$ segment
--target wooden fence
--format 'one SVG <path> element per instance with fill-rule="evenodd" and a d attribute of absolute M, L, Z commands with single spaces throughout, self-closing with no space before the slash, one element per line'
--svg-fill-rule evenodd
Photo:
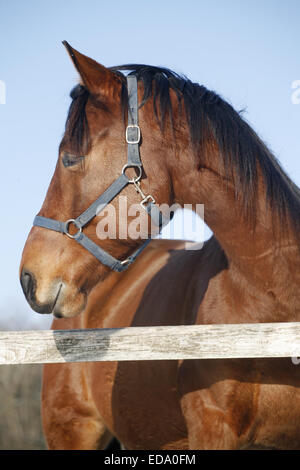
<path fill-rule="evenodd" d="M 191 325 L 148 327 L 134 327 L 111 329 L 13 331 L 0 332 L 0 364 L 51 363 L 74 362 L 107 361 L 166 360 L 191 359 L 211 359 L 287 357 L 300 357 L 300 323 L 289 323 L 232 324 L 212 325 Z"/>

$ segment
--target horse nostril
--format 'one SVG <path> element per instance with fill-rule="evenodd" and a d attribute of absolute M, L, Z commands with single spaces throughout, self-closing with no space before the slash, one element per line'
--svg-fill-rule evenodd
<path fill-rule="evenodd" d="M 33 300 L 34 298 L 36 282 L 34 277 L 33 274 L 23 269 L 20 278 L 21 285 L 25 296 L 28 301 Z"/>

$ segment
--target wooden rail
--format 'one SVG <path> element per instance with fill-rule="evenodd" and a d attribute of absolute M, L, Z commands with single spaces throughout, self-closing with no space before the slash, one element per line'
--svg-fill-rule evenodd
<path fill-rule="evenodd" d="M 0 332 L 0 364 L 50 363 L 104 361 L 168 360 L 189 359 L 214 359 L 276 357 L 300 357 L 300 323 L 284 323 L 237 324 L 147 327 L 132 327 L 116 329 L 55 330 L 19 331 L 6 331 Z"/>

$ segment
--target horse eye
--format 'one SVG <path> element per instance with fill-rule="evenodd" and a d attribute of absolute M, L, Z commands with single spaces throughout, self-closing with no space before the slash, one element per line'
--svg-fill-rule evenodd
<path fill-rule="evenodd" d="M 62 162 L 64 166 L 65 167 L 69 167 L 77 164 L 82 161 L 85 157 L 86 156 L 79 156 L 75 155 L 65 152 L 62 157 Z"/>

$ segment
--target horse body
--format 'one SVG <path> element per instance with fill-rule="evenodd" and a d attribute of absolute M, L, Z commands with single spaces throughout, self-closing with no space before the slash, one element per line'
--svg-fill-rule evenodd
<path fill-rule="evenodd" d="M 167 70 L 148 66 L 127 66 L 108 69 L 68 46 L 68 50 L 83 83 L 72 94 L 73 98 L 55 172 L 39 216 L 57 221 L 67 221 L 82 214 L 120 175 L 126 153 L 124 109 L 128 108 L 126 80 L 120 70 L 132 70 L 138 78 L 139 120 L 142 131 L 141 156 L 143 169 L 140 186 L 144 195 L 151 195 L 157 204 L 205 204 L 205 221 L 215 234 L 200 250 L 185 250 L 181 243 L 153 241 L 128 270 L 122 273 L 112 272 L 81 246 L 62 234 L 36 226 L 32 228 L 25 246 L 20 268 L 20 277 L 25 296 L 35 311 L 55 314 L 53 328 L 93 328 L 130 326 L 300 321 L 300 254 L 299 250 L 300 214 L 299 190 L 285 174 L 261 140 L 233 108 L 214 93 Z M 50 448 L 104 448 L 114 434 L 128 449 L 181 449 L 300 448 L 299 370 L 290 359 L 242 360 L 162 361 L 45 365 L 43 388 L 43 417 L 45 433 Z M 97 229 L 98 215 L 83 228 L 89 239 L 119 260 L 125 260 L 143 242 L 128 236 L 99 240 Z M 116 211 L 116 232 L 133 216 L 122 218 L 117 197 L 111 202 Z M 122 192 L 130 205 L 137 202 L 137 193 L 129 184 Z M 149 214 L 142 210 L 141 227 Z M 142 235 L 150 236 L 148 227 Z"/>
<path fill-rule="evenodd" d="M 299 390 L 300 380 L 297 368 L 290 359 L 215 360 L 108 362 L 73 364 L 51 364 L 44 366 L 43 392 L 43 418 L 46 435 L 50 448 L 104 448 L 112 436 L 116 436 L 127 449 L 188 449 L 289 448 L 299 448 L 300 396 Z M 53 329 L 94 328 L 109 328 L 131 326 L 147 326 L 214 323 L 211 319 L 211 310 L 216 286 L 209 288 L 210 281 L 224 283 L 229 270 L 227 260 L 217 241 L 213 237 L 200 251 L 185 251 L 183 242 L 160 241 L 155 240 L 130 269 L 121 275 L 113 273 L 93 290 L 83 315 L 68 320 L 54 320 Z M 222 290 L 218 288 L 218 293 L 222 298 Z M 217 311 L 222 307 L 216 304 Z"/>

